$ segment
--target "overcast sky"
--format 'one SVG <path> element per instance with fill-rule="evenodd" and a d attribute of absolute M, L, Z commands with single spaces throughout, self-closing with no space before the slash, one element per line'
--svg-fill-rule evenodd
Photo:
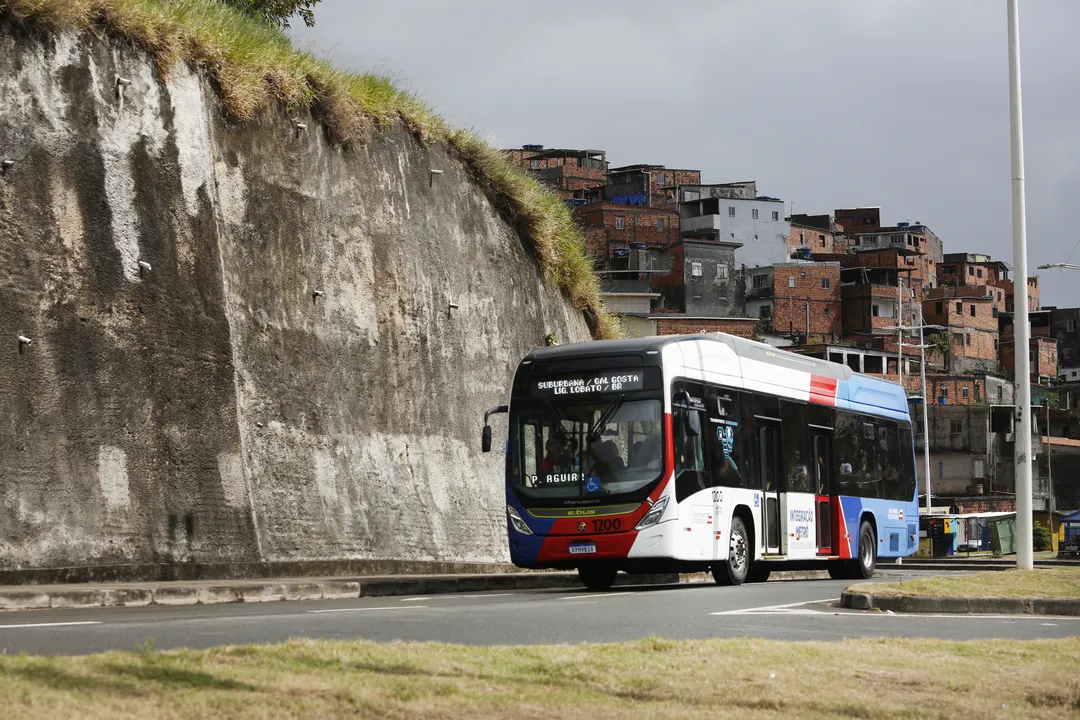
<path fill-rule="evenodd" d="M 292 32 L 299 44 L 347 68 L 388 75 L 420 94 L 455 125 L 472 127 L 503 148 L 525 144 L 606 150 L 612 166 L 647 163 L 702 170 L 704 183 L 757 179 L 759 192 L 793 202 L 795 212 L 825 213 L 841 207 L 881 206 L 883 222 L 923 221 L 943 239 L 946 252 L 987 252 L 1012 264 L 1006 4 L 1004 0 L 754 0 L 605 1 L 417 0 L 370 2 L 323 0 L 317 11 L 317 28 Z M 1071 219 L 1080 194 L 1080 0 L 1020 0 L 1030 269 L 1048 262 L 1080 261 L 1080 226 Z M 1080 271 L 1042 270 L 1043 304 L 1080 306 Z"/>

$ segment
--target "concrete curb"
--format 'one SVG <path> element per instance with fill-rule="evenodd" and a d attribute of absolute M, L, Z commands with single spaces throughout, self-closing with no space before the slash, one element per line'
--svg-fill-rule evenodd
<path fill-rule="evenodd" d="M 841 597 L 841 607 L 860 610 L 876 609 L 913 614 L 1010 614 L 1080 616 L 1080 599 L 1033 599 L 986 597 L 963 598 L 956 597 L 894 595 L 882 595 L 845 591 Z"/>
<path fill-rule="evenodd" d="M 0 611 L 107 607 L 178 606 L 308 600 L 338 600 L 351 598 L 547 589 L 582 588 L 576 572 L 530 572 L 514 573 L 341 578 L 318 580 L 303 578 L 262 582 L 254 581 L 151 584 L 134 584 L 130 586 L 76 586 L 0 589 Z M 616 580 L 616 587 L 711 582 L 711 577 L 705 573 L 671 574 L 619 575 Z M 827 577 L 826 571 L 787 571 L 771 573 L 775 580 L 818 579 Z"/>

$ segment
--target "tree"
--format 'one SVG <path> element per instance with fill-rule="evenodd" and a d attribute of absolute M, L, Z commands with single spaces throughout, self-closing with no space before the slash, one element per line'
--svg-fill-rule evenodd
<path fill-rule="evenodd" d="M 247 14 L 260 19 L 269 24 L 287 30 L 290 26 L 290 19 L 294 16 L 298 16 L 308 28 L 315 25 L 314 8 L 321 0 L 223 0 L 227 4 L 236 8 Z"/>
<path fill-rule="evenodd" d="M 1043 524 L 1039 522 L 1033 523 L 1033 544 L 1035 550 L 1040 551 L 1052 549 L 1052 537 L 1049 529 Z"/>

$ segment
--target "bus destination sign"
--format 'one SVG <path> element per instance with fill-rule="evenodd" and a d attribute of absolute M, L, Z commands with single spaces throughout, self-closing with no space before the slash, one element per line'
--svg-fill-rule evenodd
<path fill-rule="evenodd" d="M 639 371 L 622 371 L 605 373 L 582 377 L 574 377 L 536 381 L 535 388 L 537 394 L 557 395 L 555 396 L 612 392 L 625 392 L 643 389 L 643 374 Z"/>

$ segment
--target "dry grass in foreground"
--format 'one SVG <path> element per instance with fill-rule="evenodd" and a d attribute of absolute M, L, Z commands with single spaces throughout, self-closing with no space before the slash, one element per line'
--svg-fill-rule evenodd
<path fill-rule="evenodd" d="M 125 40 L 149 53 L 162 77 L 167 77 L 178 62 L 186 62 L 211 78 L 226 110 L 238 121 L 250 120 L 262 109 L 276 104 L 289 112 L 312 110 L 341 145 L 361 143 L 381 126 L 400 122 L 425 144 L 442 143 L 467 166 L 500 211 L 535 251 L 546 280 L 556 284 L 584 315 L 597 339 L 620 337 L 624 334 L 618 319 L 604 310 L 599 282 L 586 252 L 584 234 L 561 199 L 472 132 L 453 129 L 416 95 L 395 85 L 390 79 L 372 74 L 343 71 L 309 53 L 297 51 L 284 33 L 215 0 L 0 0 L 0 20 L 7 18 L 20 25 L 48 32 L 87 30 Z"/>
<path fill-rule="evenodd" d="M 653 639 L 626 644 L 481 648 L 432 644 L 296 641 L 282 645 L 229 647 L 203 651 L 111 653 L 87 657 L 40 658 L 0 656 L 0 703 L 6 718 L 301 717 L 547 718 L 565 716 L 596 718 L 837 717 L 1063 717 L 1080 711 L 1080 638 L 1048 641 L 1010 641 L 864 640 L 835 643 L 786 643 L 743 639 L 675 642 Z"/>
<path fill-rule="evenodd" d="M 965 576 L 940 576 L 885 583 L 861 583 L 848 588 L 853 591 L 872 594 L 953 597 L 1046 598 L 1044 599 L 1080 598 L 1080 567 L 1072 568 L 1041 568 L 1030 571 L 1014 570 L 983 572 Z"/>

